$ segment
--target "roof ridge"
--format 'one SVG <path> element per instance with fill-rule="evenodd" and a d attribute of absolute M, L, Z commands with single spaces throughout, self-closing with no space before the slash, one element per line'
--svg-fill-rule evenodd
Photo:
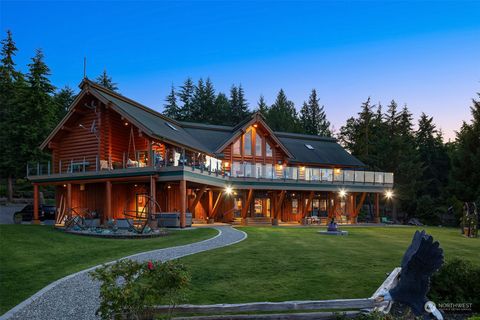
<path fill-rule="evenodd" d="M 338 139 L 334 138 L 335 137 L 320 136 L 308 134 L 295 133 L 285 132 L 274 131 L 274 132 L 278 137 L 289 138 L 303 138 L 309 140 L 323 141 L 332 142 L 338 142 Z"/>
<path fill-rule="evenodd" d="M 220 131 L 227 131 L 231 132 L 232 131 L 234 127 L 230 126 L 213 124 L 208 124 L 195 122 L 185 121 L 178 121 L 180 125 L 180 126 L 190 128 L 208 129 Z"/>
<path fill-rule="evenodd" d="M 152 114 L 164 120 L 180 126 L 180 123 L 176 120 L 170 118 L 153 109 L 142 104 L 134 100 L 120 94 L 92 81 L 88 79 L 84 79 L 80 85 L 82 87 L 85 81 L 89 86 L 93 86 L 94 89 L 99 90 L 114 97 L 124 101 L 125 102 L 132 104 L 132 105 Z"/>

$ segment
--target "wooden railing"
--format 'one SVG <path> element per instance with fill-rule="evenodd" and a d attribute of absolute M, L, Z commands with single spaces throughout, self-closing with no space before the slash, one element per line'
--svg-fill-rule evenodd
<path fill-rule="evenodd" d="M 194 305 L 188 304 L 175 306 L 173 310 L 174 315 L 185 315 L 174 319 L 189 319 L 195 315 L 194 319 L 198 320 L 203 319 L 298 319 L 331 319 L 340 313 L 350 315 L 358 314 L 367 310 L 388 313 L 391 306 L 391 302 L 381 300 L 379 294 L 384 290 L 391 290 L 397 283 L 402 268 L 397 267 L 390 273 L 386 279 L 370 298 L 305 301 L 263 302 L 228 304 Z M 150 310 L 153 314 L 162 315 L 172 312 L 172 307 L 167 305 L 159 305 Z M 291 311 L 311 311 L 300 313 L 291 313 Z M 278 313 L 272 314 L 272 312 L 290 312 L 288 313 Z"/>

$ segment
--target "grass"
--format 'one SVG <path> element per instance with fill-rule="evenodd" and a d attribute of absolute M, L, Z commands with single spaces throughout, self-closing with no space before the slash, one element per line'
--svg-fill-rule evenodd
<path fill-rule="evenodd" d="M 357 227 L 347 228 L 350 234 L 346 237 L 317 235 L 318 228 L 266 227 L 244 227 L 243 231 L 247 232 L 248 238 L 239 244 L 182 258 L 192 274 L 192 284 L 187 296 L 188 303 L 233 303 L 246 302 L 349 298 L 361 298 L 371 296 L 384 280 L 387 273 L 400 264 L 401 259 L 412 238 L 415 229 L 411 227 Z M 445 252 L 446 260 L 456 257 L 469 260 L 480 265 L 480 239 L 469 239 L 461 236 L 458 229 L 436 228 L 425 228 L 440 243 Z"/>
<path fill-rule="evenodd" d="M 105 239 L 66 234 L 48 226 L 24 225 L 0 225 L 0 314 L 2 314 L 50 283 L 65 276 L 92 266 L 107 262 L 129 255 L 140 252 L 190 243 L 213 237 L 217 232 L 212 229 L 199 229 L 187 231 L 172 231 L 169 236 L 164 237 L 145 239 Z"/>

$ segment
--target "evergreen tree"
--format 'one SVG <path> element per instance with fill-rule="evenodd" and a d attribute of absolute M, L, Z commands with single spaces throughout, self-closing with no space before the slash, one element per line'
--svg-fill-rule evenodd
<path fill-rule="evenodd" d="M 192 119 L 192 103 L 193 95 L 195 88 L 195 87 L 191 78 L 187 78 L 184 83 L 180 88 L 180 92 L 178 94 L 179 99 L 182 104 L 180 111 L 179 120 L 191 121 Z"/>
<path fill-rule="evenodd" d="M 263 95 L 261 95 L 257 104 L 257 107 L 256 112 L 260 112 L 265 118 L 267 116 L 269 107 L 268 107 L 267 103 L 266 103 Z"/>
<path fill-rule="evenodd" d="M 95 82 L 108 89 L 114 91 L 118 91 L 117 83 L 114 83 L 111 76 L 108 75 L 106 69 L 104 69 L 103 73 L 97 77 Z"/>
<path fill-rule="evenodd" d="M 248 110 L 248 104 L 244 96 L 244 91 L 241 85 L 237 88 L 234 84 L 230 90 L 230 106 L 232 110 L 231 113 L 232 117 L 230 120 L 230 124 L 234 125 L 242 121 L 249 116 L 250 112 Z"/>
<path fill-rule="evenodd" d="M 478 100 L 472 99 L 473 106 L 471 108 L 472 119 L 471 123 L 464 122 L 459 132 L 457 133 L 452 154 L 452 169 L 450 179 L 450 188 L 458 200 L 466 202 L 476 201 L 480 208 L 480 118 L 480 93 L 478 93 Z"/>
<path fill-rule="evenodd" d="M 0 78 L 0 144 L 2 147 L 2 151 L 0 154 L 0 177 L 7 177 L 7 190 L 8 200 L 12 202 L 13 194 L 13 180 L 18 164 L 15 157 L 15 149 L 18 142 L 15 138 L 16 128 L 17 106 L 16 102 L 21 101 L 20 99 L 16 99 L 16 95 L 20 92 L 18 85 L 23 78 L 21 74 L 15 70 L 14 56 L 18 50 L 13 39 L 11 31 L 7 30 L 7 37 L 1 41 Z"/>
<path fill-rule="evenodd" d="M 181 110 L 178 105 L 177 102 L 177 97 L 174 86 L 172 84 L 170 93 L 167 97 L 164 106 L 163 114 L 166 116 L 177 120 L 181 118 Z"/>
<path fill-rule="evenodd" d="M 55 120 L 57 123 L 64 117 L 73 101 L 75 100 L 76 96 L 74 92 L 70 87 L 66 86 L 57 92 L 56 92 L 53 98 L 56 111 L 56 118 Z"/>
<path fill-rule="evenodd" d="M 230 104 L 227 96 L 223 93 L 219 93 L 216 98 L 215 101 L 215 108 L 217 116 L 217 118 L 215 122 L 215 124 L 229 124 L 229 120 L 232 117 Z"/>
<path fill-rule="evenodd" d="M 215 114 L 215 99 L 216 97 L 214 88 L 212 83 L 208 77 L 205 83 L 202 78 L 200 78 L 194 90 L 193 96 L 191 101 L 192 105 L 191 112 L 192 110 L 190 121 L 196 122 L 215 123 L 217 122 L 217 116 L 219 116 Z"/>
<path fill-rule="evenodd" d="M 266 118 L 268 125 L 275 131 L 294 132 L 301 132 L 301 129 L 295 108 L 293 102 L 288 99 L 282 88 L 278 94 L 275 102 L 270 108 Z"/>
<path fill-rule="evenodd" d="M 300 113 L 300 121 L 302 125 L 304 131 L 308 134 L 324 136 L 331 136 L 332 134 L 330 130 L 330 122 L 326 119 L 326 115 L 324 110 L 324 106 L 320 106 L 319 101 L 316 90 L 312 88 L 312 91 L 309 97 L 308 103 L 304 103 Z"/>
<path fill-rule="evenodd" d="M 215 106 L 216 95 L 214 87 L 210 79 L 208 77 L 205 83 L 205 91 L 204 93 L 201 117 L 202 121 L 213 124 L 217 124 L 222 123 L 222 119 L 220 118 Z"/>

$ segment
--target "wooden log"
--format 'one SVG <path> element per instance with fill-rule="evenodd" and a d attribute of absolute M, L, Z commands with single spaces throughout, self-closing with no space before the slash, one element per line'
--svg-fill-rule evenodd
<path fill-rule="evenodd" d="M 371 298 L 362 298 L 360 299 L 346 299 L 328 300 L 306 301 L 267 302 L 242 303 L 236 304 L 223 304 L 201 305 L 191 305 L 189 304 L 179 305 L 175 307 L 175 313 L 215 314 L 221 313 L 244 312 L 269 312 L 280 311 L 303 310 L 308 310 L 337 309 L 341 310 L 352 309 L 371 309 L 382 303 L 378 302 Z M 165 305 L 153 307 L 154 312 L 167 312 L 172 307 Z"/>
<path fill-rule="evenodd" d="M 250 207 L 251 202 L 253 198 L 253 189 L 249 189 L 248 192 L 248 194 L 245 202 L 243 205 L 241 215 L 241 216 L 244 220 L 247 216 L 248 211 Z"/>
<path fill-rule="evenodd" d="M 215 218 L 219 208 L 220 204 L 220 200 L 221 200 L 223 196 L 223 192 L 221 191 L 220 191 L 213 207 L 211 215 L 211 218 Z"/>
<path fill-rule="evenodd" d="M 399 277 L 401 273 L 401 267 L 398 267 L 393 270 L 385 280 L 374 293 L 371 298 L 380 303 L 379 305 L 374 308 L 374 310 L 379 312 L 388 313 L 393 303 L 392 301 L 383 301 L 379 295 L 384 291 L 388 291 L 395 287 L 399 281 Z"/>
<path fill-rule="evenodd" d="M 194 200 L 189 209 L 189 211 L 193 214 L 197 205 L 201 199 L 207 188 L 207 187 L 205 184 L 199 191 L 196 195 L 195 199 Z"/>
<path fill-rule="evenodd" d="M 361 196 L 360 202 L 358 204 L 355 209 L 355 217 L 357 217 L 360 212 L 362 206 L 363 206 L 366 196 L 366 192 L 363 192 Z"/>

